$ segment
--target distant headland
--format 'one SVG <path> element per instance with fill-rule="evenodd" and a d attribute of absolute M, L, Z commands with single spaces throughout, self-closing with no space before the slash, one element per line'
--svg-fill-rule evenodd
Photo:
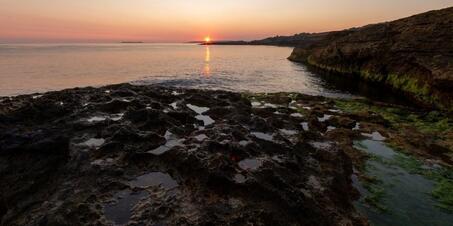
<path fill-rule="evenodd" d="M 123 41 L 119 43 L 126 44 L 136 44 L 145 43 L 141 41 Z"/>

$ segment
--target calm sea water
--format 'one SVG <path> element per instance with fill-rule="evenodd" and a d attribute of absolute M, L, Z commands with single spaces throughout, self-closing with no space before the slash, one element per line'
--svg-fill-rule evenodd
<path fill-rule="evenodd" d="M 348 96 L 347 92 L 338 90 L 334 87 L 327 86 L 325 81 L 318 76 L 308 71 L 303 65 L 291 62 L 286 59 L 290 54 L 293 48 L 262 46 L 203 46 L 192 44 L 18 44 L 10 45 L 2 44 L 0 48 L 0 96 L 26 94 L 77 87 L 96 86 L 126 82 L 168 85 L 209 89 L 221 89 L 235 91 L 269 92 L 290 91 L 300 92 L 309 94 L 331 96 Z"/>

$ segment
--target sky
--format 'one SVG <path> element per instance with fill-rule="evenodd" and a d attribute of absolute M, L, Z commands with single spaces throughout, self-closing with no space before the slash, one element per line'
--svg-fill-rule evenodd
<path fill-rule="evenodd" d="M 338 30 L 392 20 L 435 9 L 445 8 L 453 5 L 453 0 L 0 0 L 0 42 L 106 42 L 129 41 L 160 42 L 180 42 L 196 40 L 201 40 L 208 35 L 214 40 L 253 40 L 278 35 L 290 35 L 303 32 L 316 32 Z"/>

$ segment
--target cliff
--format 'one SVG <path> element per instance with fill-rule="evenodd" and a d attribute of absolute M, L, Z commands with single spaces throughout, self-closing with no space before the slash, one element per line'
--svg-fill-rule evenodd
<path fill-rule="evenodd" d="M 330 33 L 314 43 L 301 43 L 294 50 L 289 58 L 293 61 L 302 62 L 315 67 L 340 74 L 353 74 L 367 80 L 384 83 L 412 97 L 419 102 L 438 108 L 449 110 L 453 109 L 453 47 L 453 7 L 425 13 L 394 21 L 370 25 L 359 28 Z"/>

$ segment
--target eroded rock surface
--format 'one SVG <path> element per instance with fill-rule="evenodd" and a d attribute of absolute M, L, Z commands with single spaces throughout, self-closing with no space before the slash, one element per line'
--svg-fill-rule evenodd
<path fill-rule="evenodd" d="M 338 117 L 339 111 L 331 109 L 332 102 L 320 97 L 298 95 L 291 98 L 279 96 L 269 102 L 258 100 L 253 104 L 241 94 L 219 91 L 202 91 L 122 84 L 100 88 L 74 89 L 48 93 L 38 97 L 31 95 L 0 99 L 0 225 L 223 225 L 366 225 L 367 221 L 356 212 L 352 204 L 357 194 L 351 185 L 352 163 L 339 141 L 353 143 L 349 138 L 358 133 L 352 129 L 357 125 L 354 120 Z M 306 114 L 297 110 L 302 107 L 307 109 Z M 339 137 L 337 141 L 328 136 Z"/>

